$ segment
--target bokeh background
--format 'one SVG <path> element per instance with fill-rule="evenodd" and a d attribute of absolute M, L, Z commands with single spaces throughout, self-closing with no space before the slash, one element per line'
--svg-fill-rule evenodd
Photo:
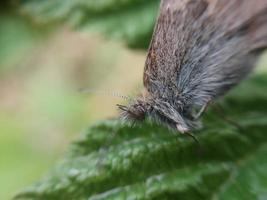
<path fill-rule="evenodd" d="M 135 95 L 142 87 L 142 73 L 146 54 L 145 49 L 130 49 L 123 43 L 116 40 L 108 40 L 100 34 L 92 33 L 90 34 L 74 30 L 66 25 L 56 26 L 38 26 L 33 22 L 24 18 L 17 12 L 3 6 L 0 11 L 0 200 L 9 199 L 22 188 L 41 178 L 56 162 L 64 153 L 68 144 L 84 129 L 89 125 L 101 119 L 118 116 L 115 104 L 122 103 L 122 99 L 107 95 L 83 94 L 79 92 L 79 88 L 89 88 L 101 91 L 113 91 L 128 95 Z M 267 58 L 266 53 L 259 61 L 257 73 L 261 72 L 267 64 Z"/>
<path fill-rule="evenodd" d="M 105 40 L 99 35 L 90 35 L 72 31 L 67 27 L 61 27 L 55 30 L 48 28 L 37 28 L 14 13 L 7 12 L 0 14 L 0 133 L 0 200 L 8 199 L 22 188 L 39 179 L 64 153 L 69 142 L 76 137 L 84 128 L 100 119 L 117 116 L 116 104 L 124 100 L 109 95 L 83 94 L 79 92 L 79 88 L 90 88 L 95 90 L 120 92 L 127 95 L 135 93 L 142 84 L 142 74 L 145 52 L 137 50 L 133 51 L 127 49 L 123 44 Z"/>

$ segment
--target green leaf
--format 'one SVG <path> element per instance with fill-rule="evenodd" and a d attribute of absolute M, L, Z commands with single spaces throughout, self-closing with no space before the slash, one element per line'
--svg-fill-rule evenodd
<path fill-rule="evenodd" d="M 69 152 L 64 160 L 42 180 L 18 194 L 16 198 L 22 200 L 104 200 L 123 199 L 170 200 L 179 199 L 188 200 L 229 199 L 242 200 L 267 199 L 267 156 L 267 136 L 266 132 L 267 126 L 267 80 L 265 75 L 257 76 L 246 82 L 233 91 L 222 103 L 227 117 L 237 122 L 243 127 L 242 131 L 224 121 L 215 114 L 211 108 L 204 118 L 205 129 L 197 133 L 201 146 L 197 145 L 191 138 L 180 135 L 174 134 L 165 128 L 148 122 L 132 128 L 115 120 L 104 121 L 87 129 L 80 139 L 72 144 Z"/>
<path fill-rule="evenodd" d="M 22 13 L 31 17 L 39 24 L 54 23 L 62 23 L 62 22 L 70 24 L 74 28 L 80 30 L 85 30 L 104 33 L 107 37 L 123 40 L 131 47 L 146 48 L 150 41 L 159 5 L 159 0 L 83 0 L 45 0 L 47 1 L 39 0 L 17 0 L 17 3 Z"/>

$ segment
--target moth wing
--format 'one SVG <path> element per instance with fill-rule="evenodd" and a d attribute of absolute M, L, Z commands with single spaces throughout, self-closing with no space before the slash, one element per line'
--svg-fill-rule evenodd
<path fill-rule="evenodd" d="M 145 67 L 143 80 L 144 84 L 148 91 L 154 95 L 165 97 L 167 95 L 174 97 L 180 94 L 188 104 L 204 105 L 217 97 L 222 95 L 247 75 L 254 65 L 257 55 L 267 48 L 267 0 L 202 0 L 162 0 L 159 15 L 149 49 Z"/>
<path fill-rule="evenodd" d="M 254 43 L 250 48 L 254 50 L 258 48 L 263 48 L 267 46 L 267 41 L 266 37 L 267 33 L 267 0 L 230 0 L 232 1 L 226 0 L 209 0 L 212 4 L 210 11 L 211 15 L 216 15 L 216 18 L 219 25 L 220 26 L 224 27 L 226 34 L 227 32 L 231 33 L 235 32 L 236 33 L 242 31 L 249 35 L 247 42 Z"/>
<path fill-rule="evenodd" d="M 213 100 L 221 96 L 247 76 L 254 66 L 259 54 L 267 48 L 267 0 L 260 0 L 209 0 L 210 4 L 205 17 L 199 22 L 205 25 L 201 33 L 202 36 L 197 36 L 197 41 L 192 49 L 188 53 L 189 61 L 183 66 L 179 72 L 178 81 L 178 86 L 182 91 L 184 97 L 188 104 L 197 105 L 204 105 Z"/>
<path fill-rule="evenodd" d="M 155 26 L 154 31 L 148 52 L 144 70 L 143 81 L 144 85 L 149 92 L 156 93 L 163 93 L 164 89 L 157 86 L 161 84 L 166 85 L 166 87 L 171 87 L 170 83 L 175 82 L 177 72 L 182 64 L 183 58 L 186 53 L 186 44 L 191 34 L 182 30 L 194 21 L 198 19 L 208 6 L 208 2 L 204 0 L 199 0 L 195 1 L 189 0 L 162 0 L 160 6 L 159 15 Z"/>

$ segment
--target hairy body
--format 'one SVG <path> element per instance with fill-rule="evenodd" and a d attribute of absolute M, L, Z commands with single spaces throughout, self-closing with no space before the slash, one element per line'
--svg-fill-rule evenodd
<path fill-rule="evenodd" d="M 159 123 L 163 123 L 170 127 L 177 129 L 181 132 L 187 132 L 199 128 L 201 123 L 199 119 L 207 106 L 211 102 L 222 96 L 234 86 L 247 76 L 252 69 L 260 53 L 267 48 L 267 0 L 261 0 L 162 0 L 159 15 L 149 49 L 144 71 L 144 82 L 145 90 L 143 94 L 138 97 L 127 106 L 118 106 L 122 111 L 123 118 L 135 120 L 142 120 L 148 117 Z"/>

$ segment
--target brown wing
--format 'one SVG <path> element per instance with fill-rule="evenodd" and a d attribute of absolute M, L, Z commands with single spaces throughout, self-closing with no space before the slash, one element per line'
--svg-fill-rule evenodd
<path fill-rule="evenodd" d="M 188 43 L 190 40 L 190 34 L 188 26 L 198 19 L 206 9 L 208 5 L 208 2 L 204 0 L 162 0 L 161 2 L 159 14 L 154 31 L 149 49 L 145 66 L 143 79 L 144 85 L 149 91 L 154 90 L 153 83 L 157 85 L 156 81 L 165 81 L 170 78 L 169 74 L 176 74 L 180 67 L 186 54 Z M 171 78 L 175 81 L 176 76 Z"/>
<path fill-rule="evenodd" d="M 210 9 L 210 15 L 212 15 L 216 18 L 215 23 L 218 23 L 218 26 L 224 29 L 226 33 L 236 33 L 241 31 L 245 32 L 248 36 L 248 42 L 252 43 L 251 49 L 255 50 L 261 48 L 267 47 L 267 0 L 209 0 L 212 4 L 213 9 Z"/>
<path fill-rule="evenodd" d="M 210 52 L 206 49 L 201 49 L 203 53 L 195 53 L 197 44 L 201 48 L 200 43 L 209 43 L 206 47 L 214 45 L 209 41 L 209 37 L 218 37 L 214 42 L 220 41 L 220 37 L 227 37 L 227 35 L 244 34 L 246 38 L 244 46 L 248 47 L 247 52 L 259 52 L 267 47 L 267 0 L 162 0 L 160 8 L 159 15 L 155 28 L 145 65 L 143 81 L 145 86 L 149 92 L 162 94 L 167 89 L 161 87 L 173 87 L 177 82 L 182 66 L 190 61 L 191 65 L 194 66 L 203 59 L 204 60 Z M 197 70 L 189 66 L 187 70 Z M 198 54 L 197 60 L 193 55 Z"/>

